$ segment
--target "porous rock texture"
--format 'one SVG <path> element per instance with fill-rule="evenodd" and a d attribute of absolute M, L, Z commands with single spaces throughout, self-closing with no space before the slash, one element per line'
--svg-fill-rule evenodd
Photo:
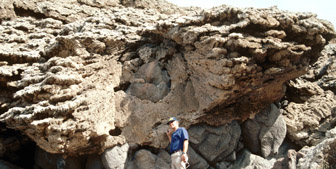
<path fill-rule="evenodd" d="M 330 44 L 322 51 L 317 62 L 310 66 L 308 73 L 294 80 L 291 80 L 288 84 L 286 97 L 282 101 L 283 112 L 287 126 L 289 138 L 298 144 L 303 146 L 308 145 L 315 145 L 321 142 L 324 138 L 326 132 L 335 127 L 336 121 L 335 117 L 336 115 L 336 96 L 335 98 L 336 84 L 335 72 L 336 64 L 336 44 Z"/>
<path fill-rule="evenodd" d="M 335 66 L 328 56 L 336 54 L 331 52 L 332 45 L 322 50 L 335 35 L 333 27 L 329 22 L 318 19 L 313 13 L 294 13 L 280 10 L 275 7 L 264 9 L 245 8 L 241 9 L 226 5 L 205 10 L 197 8 L 180 8 L 164 1 L 128 0 L 115 1 L 71 0 L 40 1 L 36 0 L 6 0 L 0 2 L 0 87 L 0 120 L 6 127 L 20 131 L 26 135 L 45 151 L 70 156 L 103 153 L 102 159 L 107 158 L 106 150 L 127 153 L 121 147 L 129 145 L 134 152 L 130 160 L 123 154 L 116 156 L 124 161 L 128 168 L 152 168 L 156 166 L 169 166 L 170 161 L 160 156 L 157 150 L 147 150 L 142 147 L 149 147 L 160 150 L 161 154 L 167 154 L 168 139 L 165 134 L 167 117 L 175 116 L 192 134 L 193 127 L 206 131 L 211 139 L 200 137 L 190 139 L 192 151 L 199 167 L 211 166 L 242 166 L 246 164 L 242 159 L 231 165 L 226 162 L 236 160 L 236 153 L 244 147 L 240 139 L 241 130 L 238 123 L 253 118 L 260 112 L 275 102 L 281 101 L 280 109 L 284 116 L 290 139 L 301 145 L 316 145 L 321 139 L 308 135 L 313 131 L 316 136 L 334 126 L 334 116 Z M 270 131 L 267 138 L 272 140 L 265 149 L 258 150 L 266 157 L 276 152 L 283 139 L 283 135 L 277 140 Z M 242 157 L 261 159 L 244 148 Z M 211 148 L 222 147 L 210 155 L 205 151 L 207 146 Z M 104 168 L 109 168 L 108 162 L 103 162 Z M 271 131 L 284 131 L 282 127 Z M 220 138 L 222 134 L 233 138 Z M 305 76 L 295 79 L 307 72 Z M 272 165 L 266 161 L 265 166 Z M 311 64 L 313 69 L 307 70 Z M 211 129 L 219 125 L 219 129 Z"/>

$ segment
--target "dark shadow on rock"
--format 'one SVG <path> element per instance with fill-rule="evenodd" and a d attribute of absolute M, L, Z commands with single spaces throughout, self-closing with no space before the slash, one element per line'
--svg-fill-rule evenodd
<path fill-rule="evenodd" d="M 11 129 L 6 128 L 1 122 L 0 127 L 0 158 L 19 167 L 21 167 L 27 169 L 33 169 L 34 163 L 34 153 L 36 148 L 36 144 L 26 136 L 19 132 Z"/>

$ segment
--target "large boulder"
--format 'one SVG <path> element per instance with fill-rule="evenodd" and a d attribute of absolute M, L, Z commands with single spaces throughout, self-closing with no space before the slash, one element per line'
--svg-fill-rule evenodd
<path fill-rule="evenodd" d="M 108 149 L 107 148 L 101 156 L 102 163 L 105 169 L 124 169 L 125 167 L 126 162 L 128 154 L 129 146 L 128 144 L 125 144 L 121 146 L 116 146 L 112 148 Z"/>
<path fill-rule="evenodd" d="M 272 157 L 278 154 L 278 150 L 280 146 L 284 140 L 286 135 L 286 124 L 282 115 L 277 107 L 273 103 L 260 113 L 256 115 L 254 119 L 249 119 L 244 122 L 242 129 L 242 135 L 244 140 L 244 144 L 251 152 L 255 154 L 259 154 L 266 158 L 267 157 Z"/>
<path fill-rule="evenodd" d="M 236 160 L 232 168 L 247 169 L 261 169 L 272 168 L 273 166 L 273 164 L 269 161 L 257 155 L 253 154 L 247 150 L 243 150 L 237 161 Z"/>
<path fill-rule="evenodd" d="M 136 169 L 154 169 L 155 167 L 156 156 L 149 151 L 144 149 L 143 149 L 136 152 L 135 155 L 133 163 Z"/>
<path fill-rule="evenodd" d="M 135 153 L 133 160 L 127 168 L 128 169 L 161 169 L 170 168 L 171 162 L 168 153 L 162 150 L 160 151 L 158 155 L 156 155 L 147 150 L 143 149 L 141 149 Z"/>
<path fill-rule="evenodd" d="M 160 149 L 158 154 L 157 155 L 156 163 L 155 165 L 157 169 L 161 169 L 170 168 L 171 164 L 171 158 L 170 154 L 166 151 L 162 149 Z"/>
<path fill-rule="evenodd" d="M 191 146 L 199 153 L 209 162 L 214 162 L 222 160 L 229 155 L 234 152 L 238 143 L 240 137 L 241 131 L 240 127 L 237 121 L 233 121 L 232 123 L 225 125 L 217 127 L 211 126 L 205 124 L 201 125 L 193 126 L 188 130 L 190 139 Z"/>
<path fill-rule="evenodd" d="M 188 151 L 188 155 L 189 161 L 188 159 L 191 168 L 196 169 L 201 169 L 208 168 L 209 166 L 209 165 L 205 159 L 203 158 L 202 157 L 202 156 L 195 152 L 195 150 L 190 146 L 189 145 Z"/>

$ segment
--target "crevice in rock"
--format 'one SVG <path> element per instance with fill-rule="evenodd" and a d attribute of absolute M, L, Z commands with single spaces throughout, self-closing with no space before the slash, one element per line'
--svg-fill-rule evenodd
<path fill-rule="evenodd" d="M 287 35 L 283 40 L 286 41 L 292 41 L 304 44 L 307 46 L 312 46 L 312 44 L 316 44 L 316 39 L 309 39 L 305 37 L 307 37 L 306 33 L 300 33 L 294 32 L 291 30 L 283 30 L 285 31 Z M 327 34 L 321 34 L 324 39 L 325 39 L 327 43 L 325 44 L 326 46 L 328 44 L 331 39 L 335 38 L 335 35 L 330 33 L 325 33 Z M 317 45 L 323 48 L 323 46 L 325 45 L 320 44 Z M 318 58 L 317 56 L 314 57 Z"/>
<path fill-rule="evenodd" d="M 162 124 L 161 122 L 160 122 L 158 122 L 154 124 L 152 128 L 153 129 L 158 129 L 156 128 Z"/>
<path fill-rule="evenodd" d="M 38 61 L 39 59 L 39 57 L 33 57 L 28 55 L 20 54 L 10 53 L 6 54 L 4 53 L 0 53 L 0 61 L 4 61 L 8 63 L 7 65 L 10 65 L 22 63 L 33 63 Z"/>
<path fill-rule="evenodd" d="M 29 30 L 27 27 L 21 26 L 17 26 L 19 27 L 15 27 L 15 29 L 20 30 L 26 32 L 30 31 Z"/>
<path fill-rule="evenodd" d="M 27 169 L 33 169 L 34 165 L 34 157 L 36 146 L 35 142 L 34 142 L 27 137 L 23 135 L 19 132 L 15 130 L 9 129 L 2 123 L 0 123 L 0 133 L 1 143 L 4 147 L 4 153 L 0 153 L 2 159 L 18 166 Z"/>
<path fill-rule="evenodd" d="M 234 107 L 234 104 L 226 102 L 226 103 L 216 105 L 216 106 L 209 110 L 204 110 L 207 115 L 216 115 L 224 113 L 231 108 Z M 201 119 L 200 117 L 199 119 Z"/>
<path fill-rule="evenodd" d="M 266 78 L 268 79 L 264 79 L 263 84 L 265 84 L 271 82 L 275 80 L 274 78 Z"/>
<path fill-rule="evenodd" d="M 229 131 L 221 127 L 225 126 L 211 126 L 206 123 L 202 122 L 200 123 L 194 124 L 189 128 L 190 138 L 190 146 L 195 153 L 203 159 L 205 160 L 208 165 L 210 165 L 210 168 L 218 168 L 218 163 L 225 162 L 232 163 L 228 157 L 235 153 L 238 148 L 237 147 L 239 140 L 233 141 L 235 142 L 229 141 L 223 141 L 222 137 L 223 138 L 229 138 L 231 139 L 235 137 L 231 134 L 229 136 L 227 132 L 220 132 L 223 130 L 228 131 L 230 134 L 233 130 Z M 235 127 L 240 128 L 237 122 Z M 237 134 L 238 140 L 241 134 Z M 225 142 L 226 146 L 222 147 L 224 142 Z M 229 144 L 229 149 L 225 148 Z M 201 126 L 204 126 L 203 130 Z"/>
<path fill-rule="evenodd" d="M 289 137 L 288 133 L 287 133 L 284 141 L 283 144 L 285 143 L 290 145 L 290 147 L 296 151 L 298 151 L 302 149 L 304 147 L 292 141 Z"/>
<path fill-rule="evenodd" d="M 109 134 L 113 136 L 119 136 L 121 134 L 122 130 L 118 127 L 116 127 L 116 128 L 109 131 Z"/>
<path fill-rule="evenodd" d="M 234 29 L 230 30 L 230 33 L 238 33 L 247 34 L 253 36 L 257 38 L 265 38 L 265 37 L 264 33 L 271 29 L 266 27 L 265 27 L 262 25 L 260 25 L 251 23 L 244 27 L 238 27 Z M 282 30 L 279 28 L 272 28 L 272 30 Z"/>
<path fill-rule="evenodd" d="M 171 59 L 173 58 L 175 54 L 181 53 L 183 59 L 185 60 L 184 55 L 183 57 L 183 52 L 181 51 L 185 51 L 184 47 L 181 45 L 175 44 L 174 48 L 175 48 L 176 51 L 175 52 L 171 54 L 167 54 L 165 57 L 160 59 L 159 61 L 162 63 L 167 64 L 169 60 L 173 60 Z M 163 67 L 164 70 L 167 70 L 165 69 L 167 68 Z"/>
<path fill-rule="evenodd" d="M 124 46 L 127 48 L 123 51 L 122 51 L 118 60 L 119 62 L 124 63 L 126 61 L 128 61 L 136 58 L 139 57 L 136 52 L 138 48 L 146 43 L 145 39 L 144 41 L 139 41 L 131 43 L 128 43 Z"/>
<path fill-rule="evenodd" d="M 286 92 L 285 96 L 286 95 L 282 100 L 287 100 L 288 102 L 292 102 L 300 104 L 305 103 L 305 101 L 308 99 L 301 99 L 303 98 L 307 98 L 312 96 L 310 95 L 304 95 L 304 93 L 303 92 L 298 90 L 294 87 L 292 87 L 287 84 L 286 86 L 287 86 Z"/>
<path fill-rule="evenodd" d="M 4 104 L 6 103 L 1 103 L 0 106 L 0 115 L 1 115 L 6 112 L 8 111 L 8 105 Z"/>
<path fill-rule="evenodd" d="M 136 147 L 129 150 L 128 152 L 129 154 L 128 153 L 128 157 L 130 160 L 134 160 L 135 154 L 137 152 L 142 149 L 150 151 L 153 154 L 158 155 L 160 151 L 160 150 L 161 149 L 157 148 L 151 146 L 145 145 L 138 145 L 140 146 L 136 146 Z M 168 151 L 167 148 L 166 150 Z"/>
<path fill-rule="evenodd" d="M 320 45 L 315 45 L 311 46 L 311 51 L 309 52 L 305 52 L 302 57 L 306 57 L 305 56 L 311 60 L 309 60 L 309 64 L 311 64 L 311 65 L 317 61 L 319 57 L 319 53 L 323 50 L 324 46 L 322 44 Z"/>
<path fill-rule="evenodd" d="M 34 116 L 34 120 L 37 120 L 35 121 L 40 120 L 47 119 L 48 117 L 52 116 L 46 113 L 35 113 Z M 54 118 L 55 116 L 56 115 L 52 115 Z"/>
<path fill-rule="evenodd" d="M 29 17 L 29 16 L 33 17 L 37 19 L 43 19 L 47 18 L 44 14 L 35 12 L 35 11 L 28 9 L 21 8 L 15 5 L 14 6 L 14 10 L 16 15 L 18 16 L 25 17 Z"/>
<path fill-rule="evenodd" d="M 126 92 L 126 91 L 130 85 L 132 83 L 128 82 L 125 82 L 121 84 L 118 85 L 120 86 L 114 87 L 114 91 L 116 92 L 121 90 L 125 92 Z"/>
<path fill-rule="evenodd" d="M 203 156 L 201 152 L 197 149 L 196 145 L 190 142 L 190 145 L 192 148 L 197 154 L 198 155 L 202 158 L 208 163 L 210 167 L 216 168 L 216 162 L 214 162 L 216 161 L 212 162 L 208 160 L 207 159 L 205 156 Z"/>
<path fill-rule="evenodd" d="M 314 75 L 316 76 L 310 77 L 303 77 L 304 79 L 310 82 L 314 82 L 319 80 L 320 79 L 325 75 L 327 74 L 327 71 L 330 65 L 326 65 L 324 66 L 319 70 L 317 74 Z M 315 68 L 310 66 L 309 69 L 313 69 Z M 319 86 L 321 87 L 320 84 Z"/>
<path fill-rule="evenodd" d="M 141 37 L 141 42 L 149 44 L 160 44 L 162 42 L 163 42 L 164 37 L 162 35 L 153 33 L 151 32 L 145 31 L 147 32 L 144 32 L 141 34 L 142 38 Z M 152 46 L 154 47 L 156 45 Z"/>
<path fill-rule="evenodd" d="M 114 18 L 115 22 L 119 23 L 123 25 L 129 25 L 125 19 L 119 18 L 115 18 L 115 20 Z"/>
<path fill-rule="evenodd" d="M 323 50 L 324 46 L 324 44 L 317 43 L 316 40 L 317 42 L 316 38 L 310 39 L 308 39 L 306 34 L 304 33 L 299 33 L 291 31 L 286 30 L 287 37 L 284 37 L 283 41 L 299 43 L 297 44 L 303 44 L 308 47 L 311 47 L 311 49 L 309 52 L 305 52 L 301 57 L 302 58 L 309 58 L 309 64 L 311 64 L 311 65 L 316 62 L 319 57 L 320 52 Z M 332 35 L 328 36 L 327 37 L 322 35 L 325 40 L 328 41 L 329 41 Z M 308 63 L 303 63 L 306 64 Z"/>
<path fill-rule="evenodd" d="M 106 135 L 99 135 L 101 136 L 91 137 L 89 141 L 89 142 L 94 145 L 99 145 L 99 143 L 104 142 L 106 139 Z"/>

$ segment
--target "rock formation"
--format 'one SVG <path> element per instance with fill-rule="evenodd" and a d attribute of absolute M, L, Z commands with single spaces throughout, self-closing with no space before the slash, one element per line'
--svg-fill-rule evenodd
<path fill-rule="evenodd" d="M 273 156 L 277 154 L 280 146 L 285 138 L 286 132 L 286 124 L 280 112 L 277 107 L 273 103 L 268 108 L 256 115 L 255 119 L 249 119 L 245 121 L 243 125 L 243 129 L 244 145 L 251 150 L 254 154 L 259 154 L 265 157 Z"/>
<path fill-rule="evenodd" d="M 334 105 L 336 104 L 335 89 L 335 61 L 336 48 L 335 43 L 327 46 L 322 52 L 321 56 L 316 63 L 311 66 L 307 74 L 299 78 L 290 81 L 288 85 L 286 98 L 283 100 L 283 104 L 286 123 L 288 127 L 288 133 L 290 138 L 295 142 L 303 146 L 306 145 L 316 145 L 324 138 L 327 131 L 335 127 L 335 116 L 336 110 Z"/>
<path fill-rule="evenodd" d="M 0 121 L 5 127 L 19 131 L 33 140 L 43 153 L 50 153 L 53 164 L 35 163 L 41 168 L 47 168 L 61 161 L 64 168 L 70 167 L 68 160 L 76 160 L 80 169 L 91 165 L 107 168 L 152 168 L 157 167 L 166 168 L 170 163 L 169 155 L 165 149 L 168 145 L 168 140 L 165 135 L 167 118 L 175 115 L 191 134 L 191 148 L 189 152 L 192 168 L 205 168 L 209 166 L 221 168 L 225 168 L 250 165 L 243 158 L 250 158 L 260 162 L 260 166 L 272 166 L 275 161 L 268 161 L 262 157 L 275 157 L 287 133 L 290 140 L 301 146 L 316 146 L 324 139 L 323 134 L 335 126 L 335 45 L 326 46 L 335 36 L 334 28 L 329 22 L 319 19 L 312 13 L 294 13 L 280 10 L 275 7 L 264 9 L 247 8 L 241 9 L 226 5 L 205 10 L 197 8 L 180 8 L 165 1 L 129 0 L 116 1 L 70 0 L 41 1 L 33 0 L 5 0 L 0 3 L 0 97 Z M 252 127 L 257 129 L 255 133 L 248 131 Z M 5 143 L 0 140 L 0 149 Z M 249 140 L 253 140 L 252 145 L 248 145 Z M 279 103 L 276 107 L 273 103 Z"/>

